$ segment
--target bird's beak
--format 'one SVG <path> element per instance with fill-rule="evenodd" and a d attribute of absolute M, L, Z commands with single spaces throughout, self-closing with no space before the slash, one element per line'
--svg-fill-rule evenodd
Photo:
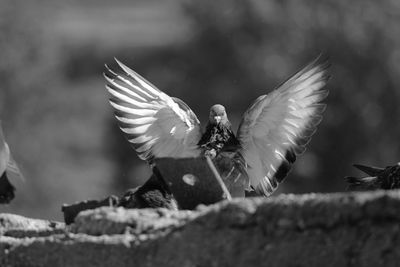
<path fill-rule="evenodd" d="M 214 116 L 214 119 L 217 124 L 219 124 L 221 121 L 221 116 Z"/>

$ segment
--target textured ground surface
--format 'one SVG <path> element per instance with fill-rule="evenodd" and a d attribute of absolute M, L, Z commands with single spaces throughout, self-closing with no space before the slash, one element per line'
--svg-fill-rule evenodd
<path fill-rule="evenodd" d="M 308 266 L 397 266 L 400 259 L 400 191 L 346 194 L 284 195 L 268 199 L 251 199 L 222 203 L 209 207 L 202 207 L 193 212 L 185 211 L 174 212 L 165 210 L 125 210 L 121 208 L 103 208 L 81 212 L 75 223 L 67 227 L 60 223 L 29 219 L 11 214 L 0 214 L 0 266 Z"/>

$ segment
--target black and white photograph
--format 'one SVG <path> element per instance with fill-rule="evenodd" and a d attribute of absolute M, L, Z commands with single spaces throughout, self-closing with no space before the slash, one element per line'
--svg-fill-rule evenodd
<path fill-rule="evenodd" d="M 400 261 L 400 70 L 400 2 L 393 0 L 317 1 L 239 0 L 205 1 L 183 0 L 79 0 L 0 0 L 0 266 L 180 266 L 185 267 L 252 266 L 398 266 Z"/>

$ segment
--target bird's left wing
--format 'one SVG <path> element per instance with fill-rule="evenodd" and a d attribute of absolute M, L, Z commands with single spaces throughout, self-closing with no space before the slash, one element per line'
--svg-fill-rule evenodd
<path fill-rule="evenodd" d="M 1 125 L 0 126 L 0 175 L 2 175 L 6 170 L 10 175 L 10 173 L 22 179 L 24 179 L 24 178 L 16 162 L 13 158 L 10 151 L 8 144 L 6 143 L 3 131 Z"/>
<path fill-rule="evenodd" d="M 2 128 L 1 124 L 0 126 L 0 177 L 7 169 L 8 164 L 10 157 L 10 151 L 7 143 L 6 143 Z"/>
<path fill-rule="evenodd" d="M 327 105 L 319 103 L 328 95 L 328 91 L 323 89 L 329 78 L 325 70 L 330 66 L 327 62 L 318 58 L 281 85 L 269 95 L 260 96 L 244 114 L 238 130 L 238 138 L 242 147 L 241 152 L 248 166 L 247 170 L 250 180 L 250 185 L 260 194 L 267 196 L 271 194 L 288 173 L 297 156 L 305 151 L 305 147 L 322 119 L 322 114 Z"/>
<path fill-rule="evenodd" d="M 15 187 L 18 182 L 17 178 L 24 180 L 24 178 L 16 163 L 12 157 L 10 151 L 9 147 L 5 140 L 2 129 L 0 124 L 0 204 L 9 203 L 15 196 Z"/>
<path fill-rule="evenodd" d="M 197 145 L 201 135 L 200 123 L 193 111 L 181 100 L 168 96 L 138 74 L 117 60 L 116 61 L 123 72 L 117 73 L 107 67 L 106 73 L 104 75 L 107 82 L 106 88 L 111 95 L 110 102 L 113 108 L 121 130 L 125 133 L 128 140 L 133 146 L 140 158 L 152 162 L 153 158 L 164 157 L 196 157 L 200 155 L 200 150 Z"/>
<path fill-rule="evenodd" d="M 26 180 L 25 179 L 18 165 L 14 159 L 10 151 L 9 154 L 9 159 L 8 159 L 6 171 L 8 172 L 9 176 L 9 178 L 11 173 L 11 177 L 16 176 L 22 179 L 22 180 Z M 7 149 L 9 150 L 7 143 Z"/>

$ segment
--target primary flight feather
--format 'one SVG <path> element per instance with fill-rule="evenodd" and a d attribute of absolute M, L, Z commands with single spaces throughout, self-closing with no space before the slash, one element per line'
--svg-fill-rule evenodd
<path fill-rule="evenodd" d="M 328 91 L 324 88 L 329 78 L 327 71 L 329 64 L 319 57 L 279 86 L 269 94 L 263 95 L 256 99 L 244 114 L 236 136 L 233 132 L 225 109 L 222 105 L 216 104 L 210 110 L 209 119 L 204 135 L 201 131 L 200 123 L 193 111 L 180 99 L 168 96 L 138 74 L 116 59 L 121 71 L 115 72 L 106 66 L 105 76 L 107 83 L 106 87 L 111 96 L 110 101 L 121 129 L 138 154 L 140 158 L 152 163 L 154 158 L 168 157 L 180 158 L 187 157 L 197 157 L 205 154 L 215 159 L 225 178 L 233 176 L 231 167 L 240 173 L 232 179 L 235 183 L 239 180 L 246 190 L 254 191 L 259 195 L 269 196 L 288 173 L 297 156 L 303 153 L 306 146 L 321 120 L 326 105 L 321 103 L 328 95 Z M 228 170 L 222 170 L 228 166 Z"/>
<path fill-rule="evenodd" d="M 154 157 L 198 157 L 200 153 L 197 143 L 201 136 L 200 123 L 193 111 L 182 101 L 176 98 L 172 98 L 158 89 L 138 74 L 117 60 L 118 64 L 123 72 L 118 74 L 113 71 L 106 66 L 107 71 L 104 75 L 107 81 L 107 90 L 111 95 L 110 102 L 114 109 L 116 117 L 119 123 L 121 130 L 125 133 L 128 140 L 133 146 L 141 159 L 151 162 Z"/>

